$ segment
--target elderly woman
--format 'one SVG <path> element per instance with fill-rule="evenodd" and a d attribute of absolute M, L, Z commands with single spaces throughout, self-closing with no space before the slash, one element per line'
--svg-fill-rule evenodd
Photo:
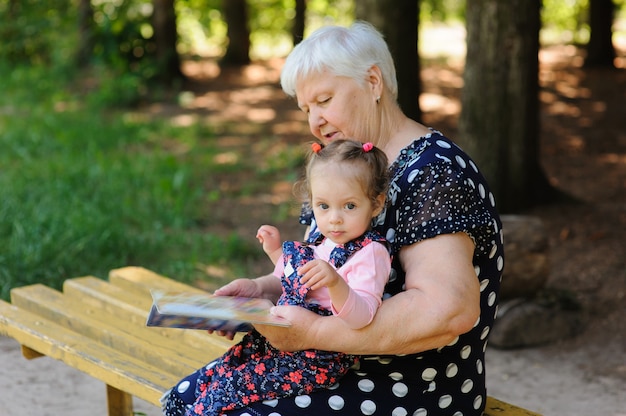
<path fill-rule="evenodd" d="M 386 153 L 392 178 L 388 194 L 389 205 L 379 217 L 375 228 L 392 244 L 393 268 L 382 305 L 371 324 L 358 330 L 352 329 L 335 316 L 322 317 L 297 306 L 276 306 L 274 312 L 293 323 L 289 328 L 262 326 L 255 327 L 276 348 L 287 351 L 313 349 L 344 352 L 361 356 L 360 364 L 329 389 L 318 390 L 310 394 L 254 403 L 228 415 L 320 415 L 324 414 L 365 415 L 481 415 L 486 401 L 484 354 L 489 333 L 495 317 L 503 262 L 501 226 L 493 196 L 474 162 L 457 146 L 439 132 L 428 128 L 407 117 L 397 105 L 397 84 L 392 57 L 380 33 L 367 23 L 358 22 L 349 28 L 331 26 L 321 28 L 294 48 L 285 63 L 281 76 L 283 91 L 296 98 L 298 107 L 306 114 L 312 134 L 324 143 L 344 137 L 372 143 Z M 218 290 L 215 294 L 263 297 L 275 300 L 281 294 L 262 277 L 257 279 L 238 279 Z M 195 402 L 195 373 L 180 382 L 166 399 L 166 415 L 182 414 Z M 300 219 L 315 232 L 315 220 L 306 208 Z"/>

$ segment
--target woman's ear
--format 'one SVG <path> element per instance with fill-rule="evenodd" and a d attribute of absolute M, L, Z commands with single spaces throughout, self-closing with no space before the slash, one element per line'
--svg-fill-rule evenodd
<path fill-rule="evenodd" d="M 383 89 L 383 79 L 382 74 L 380 68 L 376 65 L 372 65 L 368 71 L 366 80 L 374 96 L 378 98 L 382 95 Z"/>

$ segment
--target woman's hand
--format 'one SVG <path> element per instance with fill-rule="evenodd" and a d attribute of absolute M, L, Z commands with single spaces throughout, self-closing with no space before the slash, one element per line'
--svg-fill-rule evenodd
<path fill-rule="evenodd" d="M 287 327 L 283 327 L 267 325 L 255 325 L 255 329 L 259 331 L 275 347 L 282 351 L 296 351 L 314 348 L 309 342 L 315 339 L 315 329 L 325 317 L 323 317 L 300 306 L 275 306 L 272 310 L 273 314 L 281 317 L 291 322 L 291 326 Z"/>

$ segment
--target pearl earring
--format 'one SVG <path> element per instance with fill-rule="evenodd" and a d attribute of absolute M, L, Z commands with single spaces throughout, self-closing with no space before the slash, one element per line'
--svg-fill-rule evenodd
<path fill-rule="evenodd" d="M 380 102 L 381 97 L 379 95 L 376 99 L 376 103 L 379 104 Z"/>

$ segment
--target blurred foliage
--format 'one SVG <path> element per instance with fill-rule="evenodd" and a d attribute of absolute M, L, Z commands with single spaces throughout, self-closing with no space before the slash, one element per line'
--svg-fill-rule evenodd
<path fill-rule="evenodd" d="M 114 103 L 133 103 L 146 88 L 146 82 L 155 77 L 153 30 L 151 19 L 153 8 L 152 0 L 91 0 L 94 16 L 93 35 L 94 45 L 90 62 L 95 66 L 103 66 L 113 73 L 113 79 L 131 74 L 123 80 L 124 88 L 113 89 L 112 95 L 121 94 L 125 96 L 120 100 L 108 100 Z M 78 46 L 78 0 L 0 0 L 0 59 L 12 65 L 37 65 L 56 66 L 71 72 Z M 221 10 L 222 0 L 177 0 L 175 4 L 179 36 L 178 49 L 180 54 L 187 56 L 221 56 L 227 44 L 226 29 Z M 295 13 L 295 0 L 248 0 L 249 25 L 251 33 L 251 54 L 253 58 L 285 55 L 291 48 L 291 22 Z M 544 0 L 542 12 L 544 30 L 554 41 L 583 43 L 588 37 L 587 12 L 589 0 Z M 355 0 L 307 0 L 306 33 L 324 24 L 348 24 L 353 20 Z M 464 20 L 466 2 L 459 0 L 420 0 L 422 23 L 457 22 Z M 626 0 L 614 0 L 619 15 L 623 15 Z"/>

